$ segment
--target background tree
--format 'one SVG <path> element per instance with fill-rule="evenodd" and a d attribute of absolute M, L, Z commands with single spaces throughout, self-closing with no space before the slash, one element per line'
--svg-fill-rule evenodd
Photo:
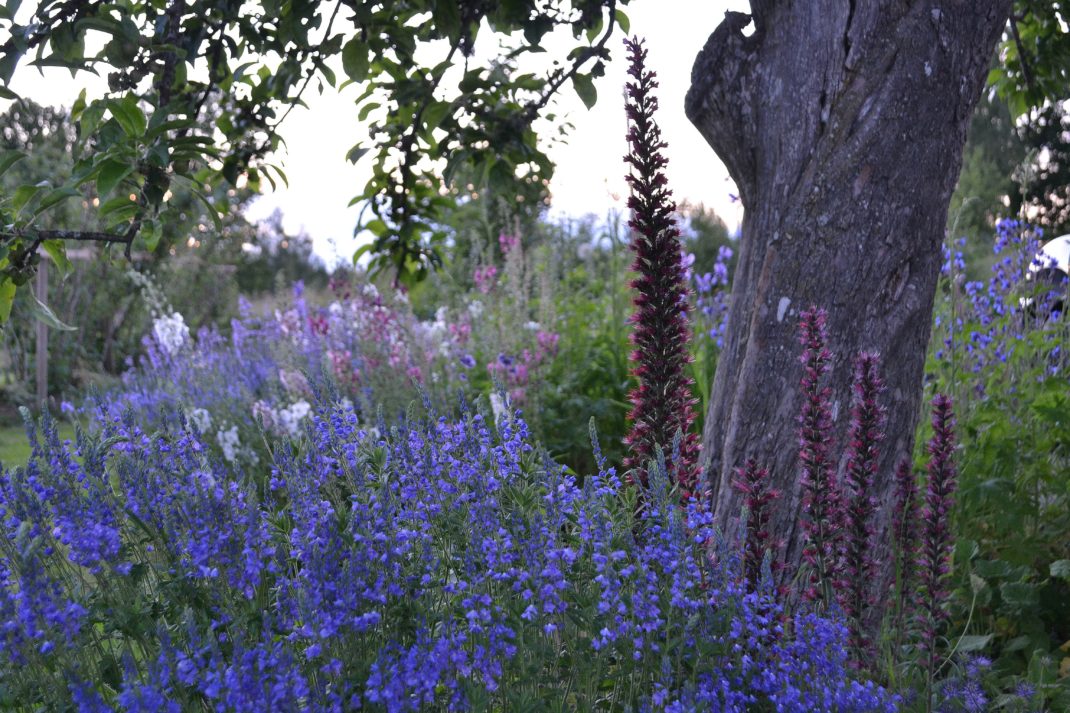
<path fill-rule="evenodd" d="M 221 187 L 210 195 L 211 204 L 222 206 L 222 232 L 216 234 L 204 204 L 183 187 L 176 187 L 167 201 L 172 208 L 171 219 L 162 227 L 156 251 L 138 250 L 130 263 L 107 244 L 88 243 L 53 266 L 48 293 L 36 295 L 62 323 L 75 327 L 72 331 L 54 330 L 49 337 L 48 381 L 51 394 L 60 394 L 107 379 L 125 368 L 124 356 L 137 352 L 143 335 L 150 329 L 151 309 L 127 274 L 132 269 L 152 276 L 173 308 L 182 314 L 192 331 L 204 326 L 229 323 L 239 291 L 253 298 L 275 290 L 280 278 L 289 286 L 295 279 L 326 287 L 326 271 L 311 260 L 311 246 L 307 238 L 285 234 L 278 214 L 256 226 L 245 219 L 241 211 L 253 197 L 252 191 Z M 12 165 L 0 179 L 0 192 L 12 195 L 20 185 L 33 185 L 45 180 L 62 183 L 72 174 L 78 132 L 65 109 L 44 107 L 26 99 L 12 104 L 0 117 L 0 150 L 24 152 L 27 158 Z M 0 405 L 31 404 L 35 343 L 33 314 L 39 307 L 33 295 L 24 290 L 14 298 L 11 318 L 0 341 Z M 43 231 L 62 227 L 90 231 L 100 229 L 93 203 L 100 200 L 92 183 L 81 186 L 79 200 L 65 200 L 36 220 Z"/>
<path fill-rule="evenodd" d="M 9 38 L 0 48 L 0 96 L 15 97 L 7 85 L 19 62 L 96 71 L 108 77 L 109 93 L 101 98 L 78 97 L 70 111 L 79 129 L 71 180 L 60 186 L 23 185 L 0 204 L 4 255 L 0 255 L 0 308 L 30 278 L 37 246 L 50 239 L 119 243 L 129 252 L 136 243 L 154 251 L 174 210 L 163 198 L 177 185 L 200 197 L 200 187 L 285 181 L 285 174 L 267 160 L 280 145 L 279 126 L 310 85 L 362 85 L 360 118 L 369 122 L 372 144 L 354 147 L 347 156 L 354 161 L 374 150 L 373 176 L 355 201 L 364 201 L 371 215 L 360 227 L 373 232 L 373 265 L 392 268 L 400 280 L 416 280 L 439 263 L 448 236 L 438 219 L 453 202 L 444 188 L 459 174 L 479 185 L 542 186 L 553 170 L 531 126 L 538 115 L 553 117 L 547 106 L 556 92 L 569 82 L 588 105 L 596 99 L 592 78 L 601 74 L 608 41 L 617 24 L 628 20 L 617 8 L 628 0 L 527 0 L 505 3 L 475 3 L 458 0 L 420 0 L 402 5 L 361 0 L 281 3 L 271 0 L 254 3 L 176 0 L 164 3 L 108 4 L 47 0 L 38 4 L 29 23 L 15 22 L 19 2 L 0 8 L 0 23 Z M 103 231 L 42 231 L 35 218 L 91 181 L 97 185 Z M 556 28 L 568 28 L 577 44 L 543 76 L 518 71 L 518 58 L 543 51 L 542 40 Z M 470 65 L 479 32 L 486 25 L 502 37 L 501 51 L 492 62 Z M 107 38 L 100 52 L 87 52 L 86 37 Z M 338 57 L 347 78 L 340 83 L 329 63 Z M 11 152 L 0 158 L 0 171 L 21 157 Z"/>

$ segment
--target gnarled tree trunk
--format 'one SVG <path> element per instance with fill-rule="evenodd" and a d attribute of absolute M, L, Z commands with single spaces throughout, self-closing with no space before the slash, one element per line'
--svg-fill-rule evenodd
<path fill-rule="evenodd" d="M 971 112 L 980 94 L 993 49 L 1008 16 L 1012 0 L 805 0 L 752 0 L 752 16 L 729 12 L 695 61 L 686 113 L 726 164 L 737 185 L 746 211 L 724 348 L 717 371 L 703 437 L 704 459 L 721 523 L 737 519 L 742 502 L 730 486 L 733 470 L 751 456 L 768 468 L 783 497 L 772 519 L 773 532 L 786 540 L 788 565 L 798 564 L 802 547 L 797 426 L 801 369 L 797 338 L 798 314 L 812 304 L 827 309 L 831 351 L 834 429 L 841 444 L 849 421 L 851 362 L 861 350 L 879 350 L 887 387 L 888 431 L 875 490 L 881 509 L 875 524 L 886 548 L 894 463 L 910 453 L 923 390 L 922 380 L 949 201 L 958 173 Z M 886 586 L 890 572 L 884 565 L 877 586 Z M 750 18 L 755 31 L 743 34 Z M 890 563 L 884 551 L 877 562 Z"/>

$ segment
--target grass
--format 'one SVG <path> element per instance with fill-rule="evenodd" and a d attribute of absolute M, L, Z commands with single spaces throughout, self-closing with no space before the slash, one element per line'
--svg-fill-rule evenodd
<path fill-rule="evenodd" d="M 27 461 L 31 452 L 31 448 L 28 442 L 24 427 L 19 425 L 0 426 L 0 463 L 5 467 L 23 466 Z M 59 425 L 59 432 L 61 439 L 73 439 L 75 435 L 73 426 L 65 423 Z"/>

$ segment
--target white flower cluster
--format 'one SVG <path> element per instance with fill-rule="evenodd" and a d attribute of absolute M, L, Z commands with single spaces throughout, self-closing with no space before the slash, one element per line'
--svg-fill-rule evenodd
<path fill-rule="evenodd" d="M 153 323 L 153 333 L 158 343 L 165 352 L 171 355 L 177 353 L 189 338 L 189 330 L 185 323 L 182 315 L 176 311 L 167 316 L 157 317 Z"/>
<path fill-rule="evenodd" d="M 211 427 L 212 423 L 211 416 L 208 411 L 202 408 L 194 408 L 189 413 L 188 418 L 198 433 L 205 434 Z"/>
<path fill-rule="evenodd" d="M 278 413 L 278 421 L 286 432 L 292 437 L 299 435 L 301 421 L 311 412 L 311 406 L 306 400 L 299 400 L 290 406 L 279 410 Z"/>
<path fill-rule="evenodd" d="M 125 275 L 140 289 L 151 314 L 155 317 L 173 312 L 169 302 L 161 290 L 149 275 L 130 268 Z"/>
<path fill-rule="evenodd" d="M 233 426 L 226 430 L 219 430 L 217 433 L 217 441 L 223 451 L 224 458 L 229 462 L 233 462 L 237 457 L 240 446 L 240 441 L 237 426 Z"/>
<path fill-rule="evenodd" d="M 262 422 L 264 427 L 276 433 L 281 433 L 295 438 L 299 435 L 301 422 L 311 411 L 311 405 L 306 401 L 302 399 L 284 408 L 277 410 L 262 400 L 257 401 L 253 406 L 253 417 Z"/>

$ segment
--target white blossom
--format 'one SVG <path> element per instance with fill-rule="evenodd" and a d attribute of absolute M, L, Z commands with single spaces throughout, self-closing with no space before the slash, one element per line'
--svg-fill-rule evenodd
<path fill-rule="evenodd" d="M 189 330 L 185 323 L 182 314 L 173 311 L 170 315 L 156 318 L 153 324 L 153 332 L 158 343 L 165 352 L 171 355 L 177 353 L 189 338 Z"/>
<path fill-rule="evenodd" d="M 292 437 L 298 436 L 300 432 L 300 422 L 311 412 L 311 406 L 306 400 L 300 400 L 287 407 L 279 410 L 278 417 L 281 425 L 285 432 Z"/>
<path fill-rule="evenodd" d="M 189 420 L 192 424 L 198 433 L 204 434 L 211 428 L 212 422 L 211 416 L 208 411 L 202 408 L 193 408 L 189 414 Z"/>
<path fill-rule="evenodd" d="M 224 458 L 229 462 L 233 462 L 236 458 L 240 447 L 240 441 L 237 426 L 231 426 L 231 428 L 226 430 L 219 430 L 217 433 L 217 440 L 223 451 Z"/>

